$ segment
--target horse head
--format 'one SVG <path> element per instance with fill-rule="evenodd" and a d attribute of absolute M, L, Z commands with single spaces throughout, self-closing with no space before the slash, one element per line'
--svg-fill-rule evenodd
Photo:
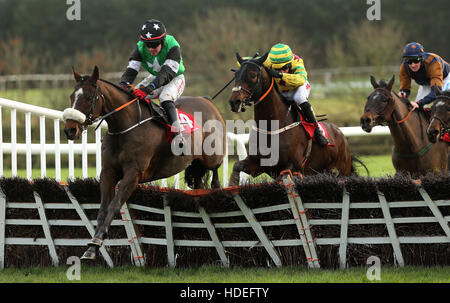
<path fill-rule="evenodd" d="M 92 76 L 82 76 L 72 68 L 76 84 L 74 90 L 70 96 L 71 108 L 64 109 L 63 116 L 63 120 L 65 121 L 64 130 L 66 137 L 70 140 L 75 140 L 79 139 L 83 130 L 88 126 L 94 122 L 95 118 L 101 115 L 102 105 L 99 101 L 99 95 L 101 95 L 97 82 L 99 78 L 99 71 L 96 65 L 91 75 Z"/>
<path fill-rule="evenodd" d="M 394 75 L 388 83 L 381 79 L 379 83 L 377 83 L 374 77 L 370 76 L 371 83 L 374 89 L 374 90 L 368 97 L 364 108 L 364 112 L 360 119 L 360 124 L 363 130 L 370 133 L 372 129 L 375 125 L 379 125 L 385 122 L 389 122 L 390 121 L 393 110 L 394 101 L 391 95 L 391 92 L 394 81 Z"/>
<path fill-rule="evenodd" d="M 240 66 L 235 72 L 235 85 L 232 90 L 232 93 L 229 100 L 229 103 L 233 112 L 241 112 L 245 111 L 245 105 L 251 105 L 252 101 L 256 103 L 263 93 L 262 82 L 262 78 L 264 77 L 268 78 L 269 76 L 263 67 L 263 62 L 267 59 L 268 53 L 258 58 L 244 59 L 236 52 L 236 57 Z"/>
<path fill-rule="evenodd" d="M 436 87 L 434 87 L 435 93 L 437 97 L 432 107 L 431 106 L 432 119 L 428 128 L 427 129 L 427 134 L 430 142 L 435 143 L 439 137 L 450 131 L 450 92 L 449 90 L 442 92 Z"/>

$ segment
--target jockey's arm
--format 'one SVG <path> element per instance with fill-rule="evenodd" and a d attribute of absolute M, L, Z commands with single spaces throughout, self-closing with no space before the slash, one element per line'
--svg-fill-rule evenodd
<path fill-rule="evenodd" d="M 177 46 L 171 48 L 167 54 L 166 59 L 159 72 L 156 78 L 150 85 L 155 89 L 165 85 L 169 83 L 172 79 L 176 77 L 177 73 L 178 73 L 181 60 L 181 52 L 179 47 Z"/>
<path fill-rule="evenodd" d="M 130 56 L 129 60 L 128 65 L 125 71 L 122 75 L 120 80 L 120 84 L 132 84 L 134 81 L 139 72 L 141 65 L 142 59 L 137 47 L 136 47 Z"/>
<path fill-rule="evenodd" d="M 419 105 L 423 106 L 431 103 L 436 99 L 436 95 L 434 90 L 434 86 L 442 90 L 443 82 L 443 72 L 441 64 L 437 61 L 433 62 L 435 63 L 430 64 L 430 65 L 427 69 L 427 75 L 430 79 L 430 86 L 431 88 L 430 93 L 417 102 Z"/>
<path fill-rule="evenodd" d="M 292 68 L 292 72 L 294 73 L 283 73 L 282 79 L 288 86 L 292 86 L 299 87 L 305 84 L 307 79 L 307 73 L 303 65 L 296 65 L 298 66 L 293 65 Z"/>
<path fill-rule="evenodd" d="M 407 71 L 406 70 L 403 64 L 402 64 L 400 68 L 399 74 L 400 84 L 400 93 L 405 93 L 404 94 L 399 94 L 402 96 L 400 97 L 408 98 L 410 94 L 411 84 L 411 78 Z"/>

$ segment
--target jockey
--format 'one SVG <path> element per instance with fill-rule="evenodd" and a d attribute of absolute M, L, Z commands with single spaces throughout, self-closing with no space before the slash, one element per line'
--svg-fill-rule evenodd
<path fill-rule="evenodd" d="M 308 100 L 311 88 L 307 78 L 307 73 L 302 59 L 293 53 L 288 45 L 284 44 L 276 44 L 271 49 L 267 59 L 263 65 L 269 69 L 269 73 L 275 80 L 282 95 L 288 99 L 295 102 L 301 109 L 307 122 L 313 123 L 315 127 L 314 136 L 317 143 L 322 147 L 327 146 L 328 142 L 327 138 L 324 135 L 322 130 L 319 126 L 313 110 Z"/>
<path fill-rule="evenodd" d="M 415 101 L 410 101 L 411 106 L 415 109 L 433 102 L 436 98 L 435 92 L 433 87 L 437 87 L 441 90 L 446 90 L 450 89 L 450 78 L 449 74 L 450 68 L 449 64 L 438 55 L 433 53 L 425 53 L 422 45 L 416 42 L 411 42 L 404 47 L 403 54 L 403 63 L 400 68 L 399 76 L 400 82 L 400 87 L 399 96 L 407 99 L 410 94 L 411 83 L 411 79 L 414 79 L 419 86 Z"/>
<path fill-rule="evenodd" d="M 162 109 L 166 111 L 169 121 L 172 126 L 172 132 L 176 132 L 175 137 L 179 135 L 182 130 L 174 102 L 180 97 L 185 88 L 184 67 L 179 44 L 173 36 L 166 34 L 166 30 L 163 23 L 154 19 L 149 19 L 142 26 L 140 32 L 140 40 L 131 54 L 127 67 L 120 80 L 120 86 L 128 90 L 132 90 L 134 96 L 142 100 L 151 101 L 146 99 L 147 95 L 151 99 L 159 98 Z M 137 75 L 140 70 L 141 66 L 151 74 L 135 86 L 138 88 L 133 91 L 131 86 Z"/>

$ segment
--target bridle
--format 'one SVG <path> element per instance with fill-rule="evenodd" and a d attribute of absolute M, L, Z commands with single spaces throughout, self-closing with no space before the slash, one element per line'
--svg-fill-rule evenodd
<path fill-rule="evenodd" d="M 439 121 L 441 125 L 441 129 L 440 134 L 441 137 L 445 135 L 445 133 L 450 132 L 450 125 L 442 119 L 435 114 L 437 113 L 434 113 L 432 117 L 432 119 L 435 119 Z M 450 97 L 441 95 L 437 97 L 436 100 L 437 102 L 437 99 L 443 99 L 450 100 Z M 448 109 L 447 110 L 448 112 Z"/>
<path fill-rule="evenodd" d="M 87 114 L 86 115 L 86 122 L 82 124 L 83 130 L 87 127 L 87 126 L 92 124 L 99 120 L 98 118 L 94 119 L 93 118 L 94 114 L 93 112 L 96 106 L 99 99 L 99 95 L 102 97 L 103 101 L 104 102 L 105 102 L 105 98 L 103 94 L 99 89 L 99 87 L 97 83 L 96 83 L 91 84 L 95 87 L 95 91 L 93 96 L 91 97 L 92 101 L 91 105 Z"/>
<path fill-rule="evenodd" d="M 378 111 L 375 113 L 385 121 L 387 122 L 393 111 L 394 101 L 388 90 L 383 88 L 376 88 L 374 92 L 367 98 L 370 98 L 375 92 L 379 92 L 382 96 L 387 98 L 388 100 L 386 105 L 379 113 Z M 366 112 L 370 111 L 370 108 L 367 108 L 367 105 L 365 111 Z M 373 121 L 376 123 L 380 124 L 381 123 Z"/>
<path fill-rule="evenodd" d="M 239 92 L 242 101 L 241 108 L 242 111 L 245 111 L 245 106 L 257 105 L 264 100 L 272 89 L 274 84 L 274 80 L 275 79 L 271 78 L 271 84 L 267 91 L 264 93 L 261 92 L 262 88 L 261 73 L 261 66 L 260 66 L 254 62 L 250 61 L 246 61 L 241 64 L 241 69 L 246 65 L 252 65 L 257 67 L 257 77 L 256 82 L 250 90 L 247 89 L 241 86 L 236 86 L 232 88 L 232 92 Z M 242 90 L 247 94 L 247 97 L 243 98 Z M 255 96 L 259 94 L 259 97 Z"/>
<path fill-rule="evenodd" d="M 394 104 L 395 102 L 391 94 L 387 89 L 380 87 L 375 89 L 375 91 L 377 91 L 381 92 L 384 97 L 388 98 L 387 104 L 386 105 L 381 112 L 377 113 L 377 115 L 382 117 L 385 121 L 389 121 L 388 117 L 392 115 Z M 395 122 L 398 124 L 400 124 L 406 121 L 411 115 L 414 110 L 415 109 L 411 108 L 406 116 L 402 119 L 398 121 Z M 385 92 L 386 93 L 388 94 L 386 96 Z"/>

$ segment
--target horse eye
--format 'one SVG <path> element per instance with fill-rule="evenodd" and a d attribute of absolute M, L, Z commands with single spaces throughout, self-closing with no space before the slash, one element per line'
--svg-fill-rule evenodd
<path fill-rule="evenodd" d="M 249 75 L 252 80 L 257 78 L 257 73 L 255 72 L 250 72 Z"/>

